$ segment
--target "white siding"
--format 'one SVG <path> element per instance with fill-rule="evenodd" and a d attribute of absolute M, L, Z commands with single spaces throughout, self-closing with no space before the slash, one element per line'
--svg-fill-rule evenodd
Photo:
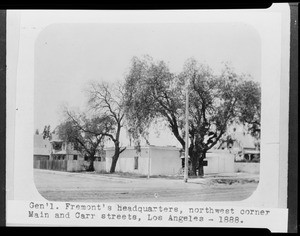
<path fill-rule="evenodd" d="M 118 172 L 126 172 L 139 174 L 146 175 L 174 175 L 179 173 L 181 166 L 181 160 L 179 156 L 179 148 L 167 147 L 167 148 L 151 146 L 150 147 L 146 147 L 141 147 L 141 152 L 139 153 L 132 147 L 128 147 L 125 151 L 121 153 L 117 163 L 115 171 Z M 112 158 L 114 151 L 113 149 L 106 149 L 106 156 L 107 154 L 106 163 L 106 171 L 109 171 L 111 166 Z M 138 167 L 139 168 L 135 169 L 135 157 L 138 156 Z M 150 151 L 150 156 L 148 155 Z"/>
<path fill-rule="evenodd" d="M 157 147 L 151 147 L 150 151 L 151 157 L 151 175 L 176 175 L 180 173 L 181 167 L 181 160 L 178 148 L 165 148 L 165 149 Z"/>
<path fill-rule="evenodd" d="M 149 158 L 148 153 L 149 152 L 148 148 L 142 148 L 141 153 L 137 153 L 135 149 L 131 147 L 130 147 L 121 153 L 117 162 L 115 171 L 118 172 L 126 172 L 140 174 L 147 175 L 148 173 L 148 162 Z M 110 149 L 106 150 L 106 171 L 109 172 L 111 166 L 112 160 L 112 156 L 114 155 L 114 151 L 113 149 Z M 134 170 L 135 164 L 135 160 L 134 160 L 137 155 L 138 157 L 138 168 Z"/>
<path fill-rule="evenodd" d="M 216 152 L 210 152 L 206 154 L 206 160 L 208 161 L 208 165 L 204 167 L 204 172 L 205 174 L 220 173 L 232 173 L 235 171 L 234 168 L 234 155 L 229 153 L 226 151 L 220 151 Z"/>
<path fill-rule="evenodd" d="M 165 147 L 151 146 L 149 147 L 141 147 L 141 152 L 137 153 L 133 147 L 128 147 L 125 151 L 121 153 L 117 163 L 115 171 L 118 172 L 125 172 L 146 175 L 150 174 L 151 175 L 176 175 L 180 174 L 181 168 L 181 160 L 179 152 L 180 148 L 170 147 Z M 213 173 L 234 173 L 234 156 L 226 151 L 216 151 L 207 153 L 207 157 L 208 165 L 204 167 L 204 173 L 208 174 Z M 114 153 L 114 149 L 106 149 L 106 171 L 109 172 L 111 165 L 112 157 Z M 139 168 L 135 169 L 135 157 L 138 156 L 138 167 Z M 149 163 L 149 150 L 150 152 L 150 166 Z"/>

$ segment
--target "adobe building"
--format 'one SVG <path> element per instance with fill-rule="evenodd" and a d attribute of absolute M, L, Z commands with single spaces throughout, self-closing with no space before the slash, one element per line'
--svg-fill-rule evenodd
<path fill-rule="evenodd" d="M 160 175 L 164 176 L 173 175 L 178 175 L 182 174 L 182 162 L 180 154 L 180 148 L 171 146 L 155 146 L 151 145 L 141 147 L 139 152 L 133 147 L 128 147 L 121 153 L 117 162 L 115 171 L 150 176 Z M 207 166 L 204 166 L 204 173 L 208 174 L 215 173 L 234 173 L 234 155 L 230 154 L 227 150 L 215 150 L 207 152 L 207 157 L 206 159 L 208 162 Z M 114 154 L 114 148 L 106 148 L 106 160 L 94 162 L 95 172 L 109 172 L 112 161 L 112 157 Z"/>

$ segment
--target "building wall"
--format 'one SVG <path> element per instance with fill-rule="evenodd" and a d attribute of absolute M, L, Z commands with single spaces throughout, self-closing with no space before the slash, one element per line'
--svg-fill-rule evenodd
<path fill-rule="evenodd" d="M 126 172 L 145 175 L 174 175 L 180 173 L 181 165 L 181 160 L 179 154 L 179 148 L 165 147 L 148 146 L 146 147 L 141 147 L 141 152 L 137 152 L 133 147 L 128 147 L 125 151 L 121 153 L 117 163 L 115 171 L 118 172 Z M 106 149 L 106 167 L 105 171 L 109 172 L 111 166 L 112 158 L 114 153 L 114 149 Z M 97 164 L 97 170 L 101 173 L 101 164 Z"/>
<path fill-rule="evenodd" d="M 93 165 L 94 165 L 95 172 L 99 173 L 106 172 L 106 161 L 94 161 Z"/>
<path fill-rule="evenodd" d="M 226 151 L 211 151 L 213 152 L 208 152 L 206 155 L 206 160 L 208 161 L 208 165 L 206 166 L 204 166 L 204 172 L 205 174 L 224 173 L 233 173 L 235 172 L 234 163 L 234 155 Z"/>
<path fill-rule="evenodd" d="M 116 172 L 126 172 L 139 174 L 146 175 L 150 174 L 151 175 L 177 175 L 181 173 L 181 168 L 182 168 L 180 155 L 179 148 L 169 147 L 148 146 L 146 147 L 142 147 L 140 153 L 137 153 L 133 147 L 128 147 L 125 151 L 121 153 L 115 169 Z M 209 152 L 208 151 L 206 161 L 207 159 L 209 165 L 204 167 L 204 173 L 208 174 L 219 173 L 235 173 L 234 159 L 234 155 L 226 151 L 218 150 Z M 104 171 L 109 172 L 111 165 L 112 157 L 114 153 L 114 149 L 106 149 L 106 158 L 105 165 L 100 163 L 94 164 L 96 171 L 100 172 Z M 138 157 L 138 167 L 139 168 L 135 169 L 135 157 Z M 150 157 L 150 166 L 149 163 L 149 155 Z"/>
<path fill-rule="evenodd" d="M 138 174 L 147 175 L 148 173 L 148 169 L 149 155 L 148 157 L 149 150 L 146 146 L 146 148 L 142 148 L 140 153 L 136 153 L 138 152 L 132 147 L 127 147 L 126 150 L 121 153 L 117 162 L 115 171 L 118 172 L 126 172 Z M 106 149 L 106 171 L 109 172 L 111 167 L 112 159 L 113 154 L 114 156 L 114 149 Z M 135 159 L 137 156 L 137 163 L 138 161 L 137 169 L 135 169 Z"/>
<path fill-rule="evenodd" d="M 34 155 L 49 155 L 51 150 L 51 144 L 48 138 L 44 139 L 43 140 L 43 135 L 41 134 L 37 135 L 34 135 Z"/>
<path fill-rule="evenodd" d="M 235 162 L 234 164 L 235 168 L 235 172 L 241 172 L 255 174 L 259 174 L 260 172 L 260 163 L 256 163 L 242 162 Z"/>
<path fill-rule="evenodd" d="M 77 156 L 77 160 L 80 161 L 84 161 L 84 158 L 82 154 L 78 152 L 77 154 L 70 154 L 66 154 L 66 160 L 74 160 L 75 162 L 74 156 L 75 158 L 75 155 Z"/>
<path fill-rule="evenodd" d="M 167 148 L 161 147 L 151 147 L 150 149 L 151 163 L 151 175 L 175 175 L 179 174 L 182 167 L 181 162 L 180 154 L 179 152 L 180 148 L 166 147 Z"/>

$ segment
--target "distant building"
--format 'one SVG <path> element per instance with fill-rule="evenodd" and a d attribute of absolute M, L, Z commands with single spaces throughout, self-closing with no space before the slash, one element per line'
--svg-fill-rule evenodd
<path fill-rule="evenodd" d="M 50 142 L 51 146 L 50 155 L 50 160 L 83 160 L 84 158 L 81 152 L 80 152 L 74 148 L 74 144 L 70 142 L 66 142 L 58 138 L 58 136 L 54 134 Z"/>
<path fill-rule="evenodd" d="M 43 139 L 43 134 L 35 134 L 34 137 L 34 147 L 33 152 L 34 156 L 34 160 L 49 160 L 50 158 L 51 148 L 51 144 L 49 140 L 50 139 Z"/>
<path fill-rule="evenodd" d="M 243 126 L 231 126 L 227 132 L 227 140 L 223 140 L 220 144 L 218 148 L 219 149 L 225 149 L 229 150 L 230 153 L 234 154 L 236 162 L 237 161 L 259 161 L 260 155 L 260 144 L 259 146 L 260 141 L 247 132 Z"/>
<path fill-rule="evenodd" d="M 59 139 L 57 135 L 53 134 L 51 140 L 47 138 L 44 139 L 42 134 L 35 134 L 34 137 L 34 160 L 83 160 L 83 155 L 78 151 L 74 149 L 74 144 L 65 142 Z"/>

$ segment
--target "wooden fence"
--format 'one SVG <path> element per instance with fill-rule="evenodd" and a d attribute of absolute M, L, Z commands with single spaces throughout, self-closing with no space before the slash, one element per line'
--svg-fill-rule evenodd
<path fill-rule="evenodd" d="M 55 170 L 59 171 L 78 172 L 86 170 L 86 169 L 89 165 L 89 161 L 77 160 L 34 160 L 34 168 L 37 169 Z M 96 172 L 101 172 L 106 171 L 106 166 L 105 161 L 94 161 L 94 167 Z"/>
<path fill-rule="evenodd" d="M 34 160 L 34 168 L 39 169 L 55 170 L 62 171 L 67 171 L 68 161 L 66 160 Z"/>

